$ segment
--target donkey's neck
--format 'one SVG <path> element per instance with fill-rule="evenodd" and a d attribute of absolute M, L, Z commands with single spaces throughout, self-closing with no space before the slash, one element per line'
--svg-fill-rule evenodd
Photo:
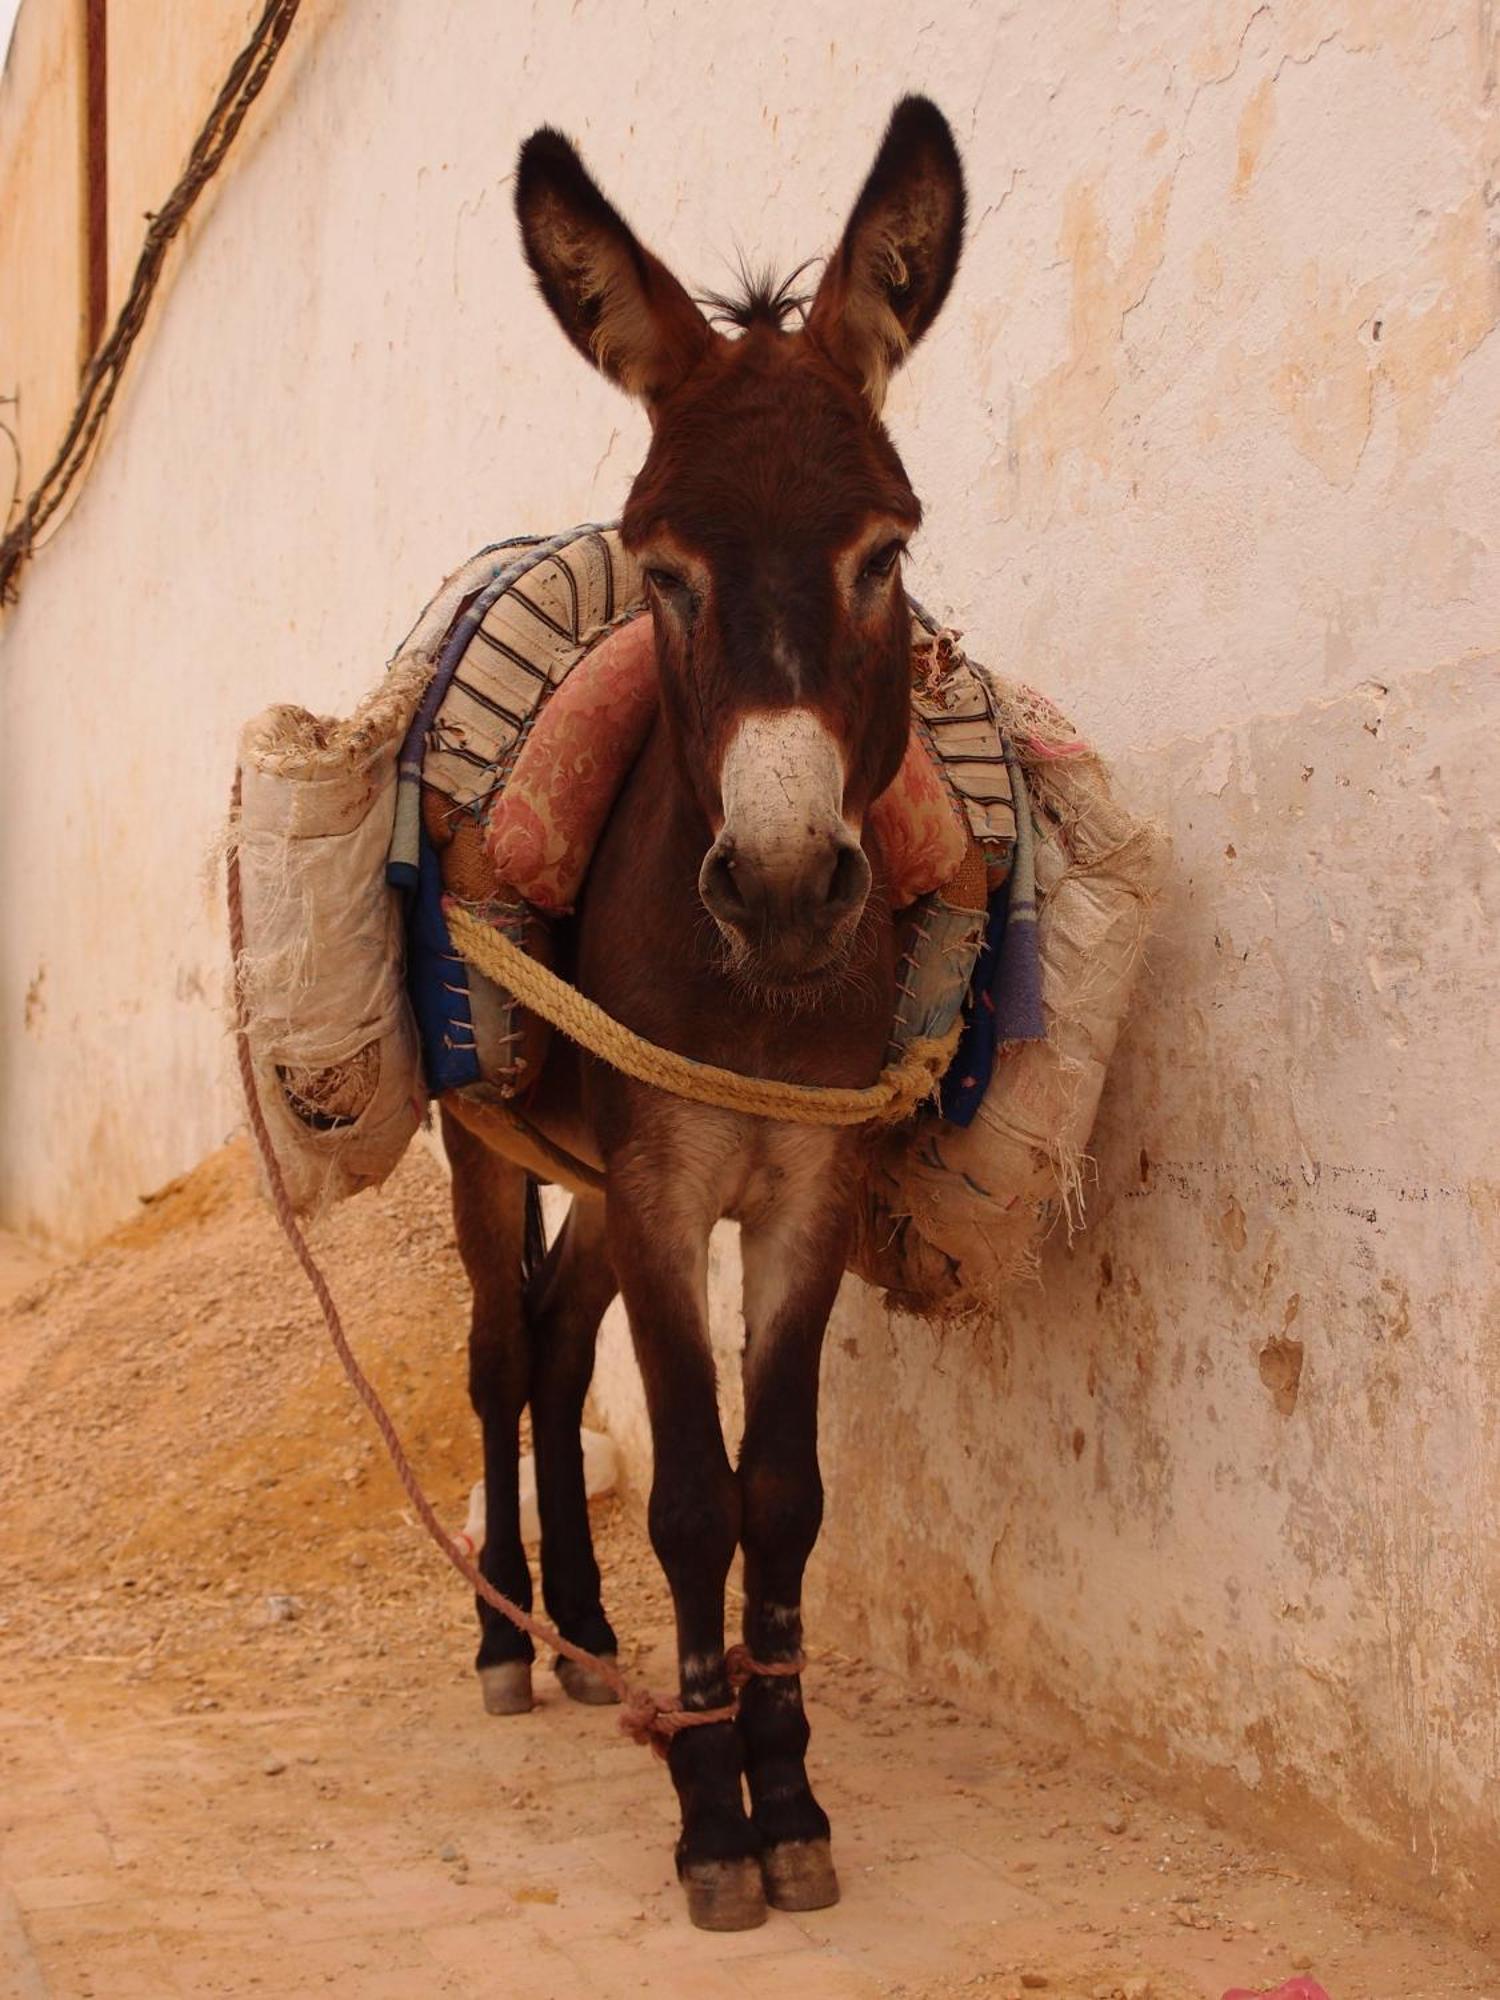
<path fill-rule="evenodd" d="M 896 1005 L 896 956 L 893 926 L 877 856 L 870 856 L 877 877 L 847 965 L 840 973 L 801 994 L 756 988 L 734 972 L 716 927 L 700 899 L 697 876 L 713 836 L 658 720 L 618 800 L 593 859 L 578 926 L 578 978 L 582 989 L 635 1031 L 696 1059 L 751 1073 L 798 1081 L 857 1086 L 874 1082 L 885 1056 Z"/>

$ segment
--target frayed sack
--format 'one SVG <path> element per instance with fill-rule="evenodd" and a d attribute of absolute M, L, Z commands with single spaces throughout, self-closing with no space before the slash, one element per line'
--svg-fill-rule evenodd
<path fill-rule="evenodd" d="M 386 885 L 386 860 L 394 821 L 399 750 L 431 678 L 435 655 L 460 608 L 494 569 L 493 559 L 482 556 L 450 577 L 397 654 L 381 684 L 346 721 L 324 718 L 292 705 L 271 707 L 244 726 L 239 743 L 240 805 L 227 837 L 238 858 L 245 948 L 234 970 L 258 1096 L 293 1207 L 304 1218 L 383 1180 L 395 1169 L 424 1117 L 427 1099 L 416 1030 L 405 982 L 404 913 L 401 895 Z"/>
<path fill-rule="evenodd" d="M 1005 1286 L 1037 1274 L 1043 1240 L 1061 1220 L 1070 1232 L 1082 1222 L 1087 1149 L 1106 1074 L 1143 954 L 1168 852 L 1160 830 L 1132 816 L 1114 796 L 1105 765 L 1058 712 L 1031 691 L 990 676 L 996 712 L 1018 757 L 1030 805 L 1045 1039 L 1003 1045 L 978 1112 L 967 1127 L 948 1123 L 934 1107 L 873 1145 L 851 1269 L 886 1291 L 892 1304 L 934 1319 L 994 1313 Z"/>
<path fill-rule="evenodd" d="M 399 1161 L 421 1120 L 425 1103 L 415 1030 L 403 979 L 402 915 L 398 895 L 385 885 L 384 866 L 394 810 L 396 758 L 408 720 L 399 685 L 390 684 L 348 722 L 329 722 L 295 708 L 272 709 L 245 727 L 240 743 L 241 805 L 232 837 L 238 854 L 246 943 L 237 972 L 258 1096 L 294 1208 L 304 1217 L 385 1178 Z"/>

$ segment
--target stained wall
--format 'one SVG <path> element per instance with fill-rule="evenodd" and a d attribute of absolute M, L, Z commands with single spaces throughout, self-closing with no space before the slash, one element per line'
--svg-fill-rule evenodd
<path fill-rule="evenodd" d="M 221 1026 L 223 933 L 209 865 L 240 719 L 274 698 L 347 707 L 455 561 L 493 536 L 615 512 L 643 445 L 642 420 L 572 357 L 530 291 L 514 244 L 506 178 L 519 136 L 542 119 L 567 126 L 642 233 L 698 284 L 722 284 L 731 246 L 792 262 L 831 242 L 895 95 L 924 87 L 949 110 L 971 175 L 970 245 L 953 303 L 893 393 L 889 419 L 927 506 L 918 591 L 964 626 L 973 650 L 1060 698 L 1172 832 L 1177 855 L 1146 983 L 1104 1105 L 1091 1226 L 988 1326 L 938 1339 L 847 1289 L 826 1365 L 829 1521 L 810 1592 L 824 1636 L 876 1650 L 999 1708 L 1023 1690 L 1219 1798 L 1465 1909 L 1494 1903 L 1500 1857 L 1500 1395 L 1493 1005 L 1495 610 L 1499 595 L 1495 24 L 1482 0 L 1182 0 L 842 8 L 486 5 L 477 0 L 309 1 L 273 93 L 182 256 L 82 494 L 0 628 L 0 1219 L 63 1242 L 81 1241 L 236 1127 Z M 5 171 L 27 308 L 0 313 L 0 390 L 58 304 L 43 244 L 67 222 L 68 178 Z M 115 10 L 115 142 L 160 166 Z M 15 54 L 0 102 L 0 164 L 52 102 Z M 600 1399 L 629 1438 L 633 1395 L 618 1328 L 607 1343 Z M 63 0 L 26 0 L 17 53 L 66 39 Z"/>

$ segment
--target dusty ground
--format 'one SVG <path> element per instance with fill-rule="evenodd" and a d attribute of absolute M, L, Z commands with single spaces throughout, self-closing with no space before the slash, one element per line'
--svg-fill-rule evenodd
<path fill-rule="evenodd" d="M 1130 1792 L 1113 1773 L 1019 1728 L 990 1727 L 864 1663 L 814 1653 L 815 1774 L 832 1815 L 846 1898 L 839 1909 L 723 1939 L 690 1931 L 671 1874 L 672 1802 L 663 1768 L 618 1736 L 612 1713 L 567 1705 L 543 1673 L 544 1704 L 526 1719 L 484 1718 L 469 1668 L 471 1614 L 462 1589 L 402 1516 L 402 1498 L 333 1362 L 304 1290 L 233 1148 L 160 1197 L 84 1262 L 53 1273 L 0 1253 L 0 1354 L 0 1509 L 0 1997 L 324 1996 L 681 1995 L 944 1999 L 1030 1994 L 1196 2000 L 1314 1970 L 1334 2000 L 1443 2000 L 1500 1993 L 1495 1960 L 1239 1843 L 1172 1800 Z M 416 1152 L 387 1191 L 345 1206 L 319 1237 L 357 1338 L 434 1492 L 456 1522 L 475 1466 L 476 1442 L 462 1394 L 464 1300 L 436 1168 Z M 606 1502 L 597 1518 L 609 1605 L 653 1682 L 669 1684 L 664 1595 L 628 1509 Z"/>

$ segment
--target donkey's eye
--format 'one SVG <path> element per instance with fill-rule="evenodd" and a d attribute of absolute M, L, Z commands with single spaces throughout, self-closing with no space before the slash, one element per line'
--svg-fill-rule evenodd
<path fill-rule="evenodd" d="M 648 583 L 661 594 L 670 596 L 687 591 L 688 586 L 684 578 L 675 572 L 661 568 L 651 567 L 645 573 Z"/>
<path fill-rule="evenodd" d="M 905 549 L 905 543 L 899 540 L 893 540 L 876 551 L 866 562 L 861 573 L 865 577 L 883 578 L 891 574 Z"/>

